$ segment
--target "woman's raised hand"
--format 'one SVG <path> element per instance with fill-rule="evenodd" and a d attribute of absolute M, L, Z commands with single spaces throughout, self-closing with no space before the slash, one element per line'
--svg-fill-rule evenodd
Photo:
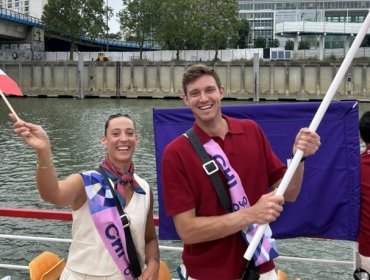
<path fill-rule="evenodd" d="M 13 114 L 9 114 L 9 118 L 13 123 L 13 129 L 16 134 L 23 138 L 24 142 L 29 146 L 34 149 L 39 151 L 40 150 L 48 149 L 50 148 L 50 144 L 48 136 L 41 126 L 29 123 L 27 123 L 21 119 L 17 120 L 15 116 Z"/>

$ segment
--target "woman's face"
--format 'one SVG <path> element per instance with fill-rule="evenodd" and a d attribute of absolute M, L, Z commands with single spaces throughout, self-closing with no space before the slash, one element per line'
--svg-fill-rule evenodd
<path fill-rule="evenodd" d="M 122 116 L 110 120 L 106 131 L 106 135 L 102 138 L 102 142 L 107 148 L 108 157 L 115 166 L 121 168 L 129 168 L 130 166 L 135 148 L 138 141 L 134 124 L 132 120 L 126 117 Z"/>

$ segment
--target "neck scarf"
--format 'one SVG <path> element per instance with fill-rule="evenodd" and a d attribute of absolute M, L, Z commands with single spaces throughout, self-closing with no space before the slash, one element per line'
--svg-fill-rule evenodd
<path fill-rule="evenodd" d="M 203 145 L 208 154 L 218 163 L 226 178 L 231 199 L 233 211 L 237 211 L 242 208 L 246 208 L 251 207 L 243 187 L 240 177 L 230 164 L 225 154 L 219 145 L 212 139 Z M 272 232 L 270 227 L 268 226 L 253 256 L 253 260 L 255 261 L 255 265 L 258 266 L 278 256 L 275 240 L 271 238 Z M 257 224 L 250 224 L 248 228 L 242 231 L 243 237 L 250 243 L 259 225 Z"/>
<path fill-rule="evenodd" d="M 145 192 L 134 178 L 134 166 L 132 162 L 129 169 L 129 170 L 125 172 L 120 171 L 109 159 L 107 155 L 106 157 L 100 165 L 100 166 L 106 173 L 109 178 L 113 180 L 115 187 L 117 196 L 123 208 L 126 206 L 126 202 L 125 189 L 128 186 L 133 188 L 134 192 L 141 194 L 146 194 Z"/>

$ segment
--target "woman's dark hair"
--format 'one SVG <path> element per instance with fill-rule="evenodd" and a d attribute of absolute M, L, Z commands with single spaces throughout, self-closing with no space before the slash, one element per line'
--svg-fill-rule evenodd
<path fill-rule="evenodd" d="M 126 114 L 117 113 L 117 114 L 110 115 L 107 120 L 105 124 L 105 129 L 104 134 L 106 137 L 108 127 L 111 120 L 116 118 L 123 117 L 130 119 L 133 122 L 134 126 L 135 130 L 136 130 L 136 126 L 134 121 L 130 115 Z"/>
<path fill-rule="evenodd" d="M 182 87 L 183 85 L 184 94 L 187 95 L 187 85 L 193 82 L 199 78 L 205 75 L 207 75 L 212 76 L 215 80 L 218 88 L 221 88 L 221 83 L 220 79 L 218 75 L 214 70 L 214 69 L 203 64 L 196 64 L 191 66 L 184 72 L 182 80 Z"/>
<path fill-rule="evenodd" d="M 359 123 L 359 127 L 360 133 L 362 139 L 366 144 L 370 144 L 370 111 L 365 111 L 367 112 L 364 112 L 360 119 Z"/>

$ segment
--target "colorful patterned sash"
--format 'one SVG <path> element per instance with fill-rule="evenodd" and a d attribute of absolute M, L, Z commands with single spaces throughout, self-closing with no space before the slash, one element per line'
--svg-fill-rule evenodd
<path fill-rule="evenodd" d="M 224 174 L 229 188 L 233 211 L 237 211 L 242 208 L 251 207 L 243 187 L 240 177 L 230 164 L 225 154 L 219 145 L 212 139 L 203 145 L 208 154 L 218 163 Z M 275 240 L 271 238 L 272 232 L 269 226 L 268 227 L 255 252 L 254 251 L 253 260 L 255 261 L 255 265 L 258 266 L 278 256 Z M 243 231 L 243 235 L 249 243 L 252 241 L 253 236 L 259 225 L 257 224 L 251 224 L 247 229 Z"/>
<path fill-rule="evenodd" d="M 91 215 L 97 230 L 108 251 L 112 257 L 118 268 L 124 276 L 125 279 L 130 280 L 134 279 L 131 273 L 128 257 L 126 253 L 127 252 L 125 236 L 120 218 L 111 192 L 109 186 L 105 184 L 103 176 L 99 173 L 95 171 L 81 173 L 83 178 L 89 207 L 90 209 Z"/>

